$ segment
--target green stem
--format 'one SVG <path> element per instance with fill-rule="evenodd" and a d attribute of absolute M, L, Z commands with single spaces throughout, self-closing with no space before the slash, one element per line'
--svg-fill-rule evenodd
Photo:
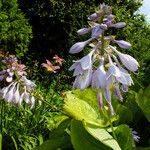
<path fill-rule="evenodd" d="M 101 54 L 104 55 L 104 33 L 102 33 L 101 38 Z"/>
<path fill-rule="evenodd" d="M 2 150 L 2 133 L 0 133 L 0 150 Z"/>
<path fill-rule="evenodd" d="M 109 116 L 108 118 L 112 132 L 114 139 L 117 140 L 117 138 L 114 131 L 113 125 L 111 121 L 111 118 Z"/>

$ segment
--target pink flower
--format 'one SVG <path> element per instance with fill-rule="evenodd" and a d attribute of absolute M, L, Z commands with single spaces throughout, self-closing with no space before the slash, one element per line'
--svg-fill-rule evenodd
<path fill-rule="evenodd" d="M 42 63 L 42 66 L 46 68 L 47 70 L 47 71 L 56 73 L 56 69 L 57 70 L 61 68 L 59 66 L 55 66 L 48 60 L 45 61 L 48 63 Z"/>

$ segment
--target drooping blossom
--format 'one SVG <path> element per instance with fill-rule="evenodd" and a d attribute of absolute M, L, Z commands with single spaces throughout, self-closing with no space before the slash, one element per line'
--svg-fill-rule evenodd
<path fill-rule="evenodd" d="M 92 40 L 92 38 L 88 40 L 83 42 L 78 42 L 76 43 L 70 48 L 69 53 L 73 54 L 81 52 L 86 45 Z"/>
<path fill-rule="evenodd" d="M 120 60 L 127 69 L 133 72 L 137 71 L 137 70 L 139 66 L 139 64 L 136 59 L 135 59 L 131 56 L 127 54 L 124 54 L 118 51 L 112 46 L 110 46 L 113 51 L 116 52 L 117 55 L 119 56 Z"/>
<path fill-rule="evenodd" d="M 35 83 L 34 83 L 26 77 L 27 73 L 25 70 L 26 68 L 27 67 L 23 64 L 18 63 L 18 61 L 16 57 L 12 55 L 11 55 L 2 60 L 2 61 L 5 65 L 5 69 L 2 71 L 0 71 L 0 77 L 1 81 L 5 80 L 7 83 L 5 87 L 2 87 L 2 89 L 0 89 L 0 97 L 10 104 L 16 104 L 14 105 L 19 106 L 21 105 L 23 101 L 26 103 L 32 108 L 34 107 L 35 102 L 34 93 L 33 95 L 36 86 Z"/>
<path fill-rule="evenodd" d="M 115 17 L 112 13 L 111 7 L 101 3 L 98 10 L 87 18 L 91 21 L 89 21 L 89 26 L 84 28 L 77 31 L 79 35 L 83 35 L 90 32 L 91 34 L 88 40 L 75 43 L 70 49 L 68 53 L 74 54 L 79 52 L 86 48 L 87 45 L 91 46 L 92 50 L 88 48 L 89 54 L 78 60 L 73 62 L 75 63 L 68 70 L 74 70 L 73 75 L 75 78 L 73 85 L 74 88 L 84 89 L 90 86 L 98 91 L 97 96 L 97 101 L 100 108 L 102 109 L 103 99 L 105 99 L 110 113 L 114 115 L 114 111 L 112 106 L 111 99 L 112 95 L 113 95 L 122 102 L 123 98 L 122 92 L 127 92 L 129 87 L 134 83 L 129 72 L 130 71 L 134 72 L 138 70 L 139 64 L 132 56 L 119 52 L 114 46 L 110 45 L 112 43 L 118 45 L 121 49 L 126 49 L 131 47 L 130 43 L 124 40 L 116 40 L 114 37 L 116 36 L 106 35 L 105 37 L 105 31 L 111 28 L 116 28 L 120 29 L 126 26 L 126 23 L 122 22 L 116 22 Z"/>

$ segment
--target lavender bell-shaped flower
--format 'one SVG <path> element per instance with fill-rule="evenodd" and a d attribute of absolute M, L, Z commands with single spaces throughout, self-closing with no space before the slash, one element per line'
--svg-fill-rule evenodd
<path fill-rule="evenodd" d="M 92 77 L 92 68 L 89 69 L 85 70 L 84 70 L 82 74 L 83 75 L 80 75 L 76 76 L 73 86 L 73 88 L 85 89 L 86 88 L 90 85 Z"/>
<path fill-rule="evenodd" d="M 91 68 L 92 64 L 92 59 L 91 58 L 95 50 L 92 50 L 89 54 L 85 56 L 81 59 L 76 61 L 75 62 L 69 69 L 70 71 L 73 70 L 74 70 L 74 72 L 73 76 L 81 75 L 83 72 L 83 71 L 88 69 Z"/>
<path fill-rule="evenodd" d="M 94 38 L 98 37 L 99 36 L 103 33 L 104 30 L 102 29 L 100 25 L 97 25 L 92 28 L 92 33 L 91 37 Z"/>
<path fill-rule="evenodd" d="M 89 32 L 91 30 L 88 28 L 83 28 L 81 29 L 80 29 L 76 32 L 80 35 L 83 35 Z"/>
<path fill-rule="evenodd" d="M 80 60 L 78 62 L 78 66 L 74 66 L 70 68 L 72 69 L 70 70 L 75 69 L 74 73 L 76 76 L 73 86 L 73 88 L 77 88 L 84 89 L 90 85 L 92 77 L 92 56 L 95 50 L 92 50 L 89 54 L 85 56 Z M 78 69 L 78 67 L 82 68 L 82 72 L 78 73 L 80 74 L 77 73 Z"/>
<path fill-rule="evenodd" d="M 119 45 L 119 47 L 123 48 L 124 49 L 130 48 L 131 46 L 132 45 L 128 42 L 123 40 L 113 40 L 113 42 Z"/>
<path fill-rule="evenodd" d="M 100 65 L 97 70 L 93 73 L 92 78 L 92 87 L 97 89 L 101 87 L 102 88 L 104 88 L 106 85 L 106 72 L 104 68 L 104 58 L 103 56 L 100 60 Z"/>
<path fill-rule="evenodd" d="M 100 16 L 99 17 L 98 13 L 95 13 L 91 14 L 88 18 L 88 19 L 93 21 L 94 20 L 98 19 Z"/>
<path fill-rule="evenodd" d="M 103 99 L 101 91 L 98 91 L 97 95 L 97 99 L 100 109 L 102 109 L 103 105 Z"/>
<path fill-rule="evenodd" d="M 133 72 L 137 71 L 138 67 L 139 67 L 139 63 L 131 56 L 126 54 L 124 54 L 116 50 L 114 47 L 110 46 L 112 50 L 116 52 L 116 53 L 119 57 L 124 66 L 129 70 Z"/>
<path fill-rule="evenodd" d="M 109 66 L 107 78 L 108 79 L 112 76 L 117 77 L 115 78 L 120 78 L 121 77 L 121 73 L 118 67 L 114 65 L 114 64 L 111 59 L 110 55 L 108 53 L 108 58 L 110 66 Z"/>
<path fill-rule="evenodd" d="M 133 84 L 134 84 L 132 79 L 129 73 L 128 72 L 128 71 L 121 67 L 121 66 L 117 58 L 115 58 L 117 57 L 113 55 L 113 57 L 118 66 L 118 68 L 119 68 L 121 73 L 121 77 L 116 79 L 121 83 L 125 85 L 130 86 Z"/>
<path fill-rule="evenodd" d="M 78 42 L 76 43 L 70 48 L 69 53 L 73 54 L 81 52 L 86 45 L 93 39 L 91 38 L 83 42 Z"/>
<path fill-rule="evenodd" d="M 124 22 L 119 22 L 115 24 L 113 24 L 109 27 L 119 28 L 122 28 L 126 26 L 126 23 Z"/>

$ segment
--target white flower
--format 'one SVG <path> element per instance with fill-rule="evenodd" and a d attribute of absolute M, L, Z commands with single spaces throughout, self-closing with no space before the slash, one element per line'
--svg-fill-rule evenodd
<path fill-rule="evenodd" d="M 79 52 L 83 50 L 83 49 L 92 39 L 93 38 L 90 39 L 83 42 L 78 42 L 76 43 L 70 48 L 69 53 L 74 54 Z"/>
<path fill-rule="evenodd" d="M 32 82 L 32 81 L 27 79 L 26 76 L 22 76 L 21 79 L 22 80 L 24 85 L 27 86 L 28 89 L 31 90 L 35 88 L 36 86 L 36 84 Z"/>
<path fill-rule="evenodd" d="M 7 102 L 8 100 L 8 103 L 13 103 L 14 99 L 14 92 L 16 88 L 15 87 L 17 83 L 13 83 L 13 84 L 8 91 L 4 98 Z"/>
<path fill-rule="evenodd" d="M 24 97 L 23 98 L 28 105 L 30 102 L 30 93 L 27 92 L 26 86 L 25 85 L 24 92 Z"/>
<path fill-rule="evenodd" d="M 35 97 L 33 96 L 31 96 L 30 105 L 31 106 L 30 109 L 32 109 L 34 107 L 35 103 Z"/>
<path fill-rule="evenodd" d="M 19 82 L 18 84 L 16 90 L 14 94 L 14 103 L 18 104 L 20 99 L 19 86 Z"/>
<path fill-rule="evenodd" d="M 13 79 L 12 76 L 7 76 L 6 79 L 7 82 L 12 82 Z"/>

